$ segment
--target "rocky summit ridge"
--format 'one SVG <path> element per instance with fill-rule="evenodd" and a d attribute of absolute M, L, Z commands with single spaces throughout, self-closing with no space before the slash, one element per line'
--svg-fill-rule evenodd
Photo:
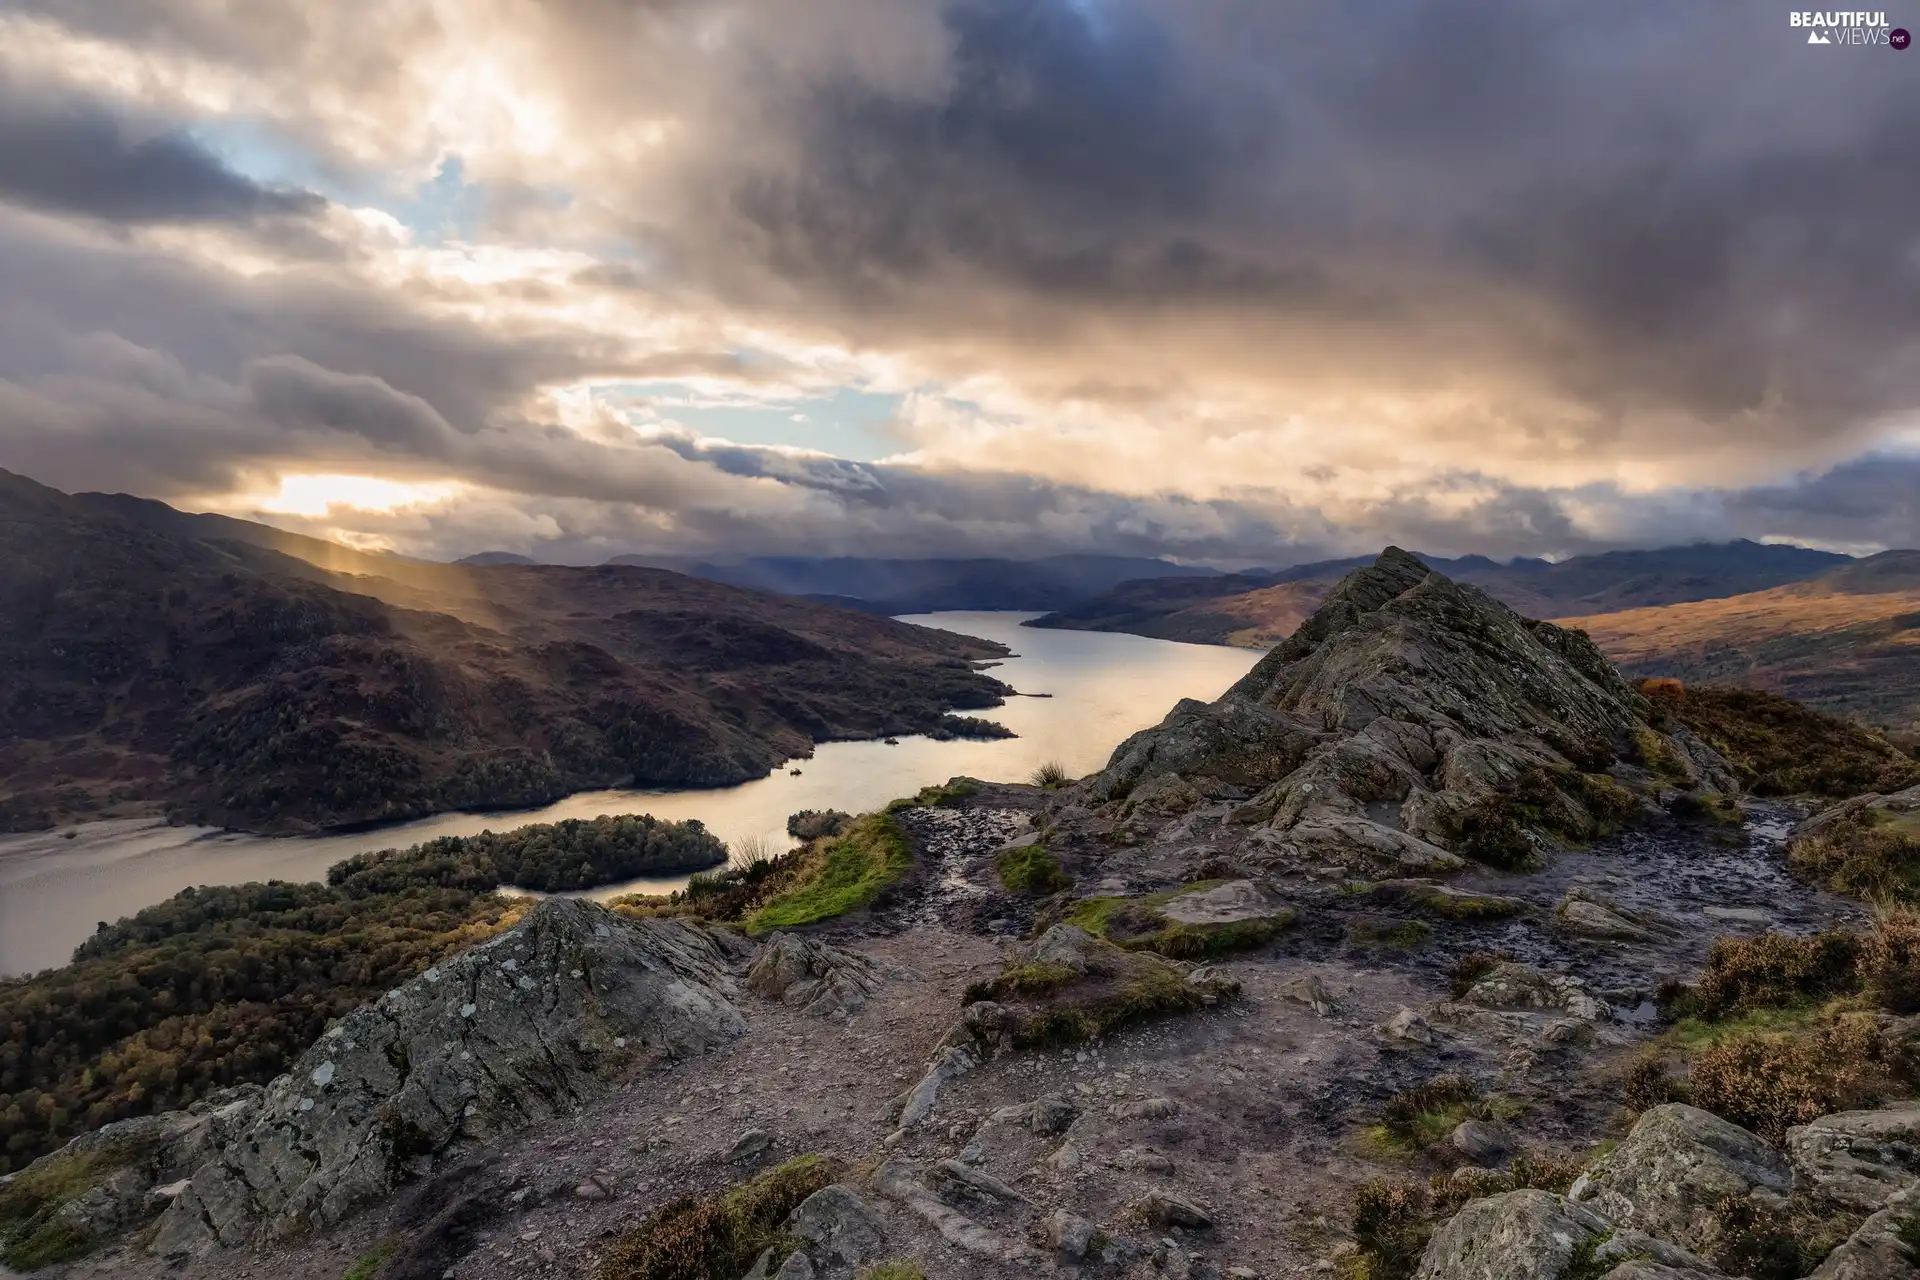
<path fill-rule="evenodd" d="M 1344 580 L 1302 630 L 1213 704 L 1190 702 L 1120 746 L 1100 774 L 1053 788 L 959 780 L 858 820 L 909 848 L 913 867 L 859 911 L 758 937 L 743 910 L 698 920 L 684 901 L 542 901 L 521 922 L 340 1019 L 278 1080 L 88 1135 L 0 1184 L 0 1197 L 37 1196 L 31 1227 L 49 1240 L 121 1241 L 73 1264 L 72 1279 L 282 1280 L 990 1280 L 1320 1280 L 1897 1280 L 1920 1267 L 1920 1063 L 1920 938 L 1792 873 L 1785 841 L 1803 812 L 1741 794 L 1728 763 L 1615 673 L 1579 633 L 1532 621 L 1392 550 Z M 1920 790 L 1859 799 L 1797 829 L 1800 845 L 1907 832 Z M 846 876 L 861 845 L 827 836 L 791 861 L 711 882 L 711 900 L 728 902 L 808 866 Z M 1660 1034 L 1684 1010 L 1694 1040 Z"/>
<path fill-rule="evenodd" d="M 1447 871 L 1461 867 L 1464 855 L 1520 863 L 1543 838 L 1591 838 L 1679 788 L 1729 796 L 1739 788 L 1725 761 L 1681 725 L 1655 725 L 1652 709 L 1581 633 L 1522 617 L 1478 588 L 1453 582 L 1395 547 L 1342 580 L 1314 615 L 1216 702 L 1182 701 L 1161 724 L 1130 737 L 1085 788 L 1091 801 L 1175 814 L 1213 800 L 1234 802 L 1233 821 L 1262 827 L 1272 863 L 1326 862 L 1359 870 Z"/>

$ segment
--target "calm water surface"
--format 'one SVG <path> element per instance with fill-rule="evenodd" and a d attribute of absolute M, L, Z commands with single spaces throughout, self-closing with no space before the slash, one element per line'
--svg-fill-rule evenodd
<path fill-rule="evenodd" d="M 960 773 L 992 780 L 1024 780 L 1043 761 L 1058 760 L 1075 776 L 1099 769 L 1124 737 L 1157 721 L 1183 696 L 1213 700 L 1261 656 L 1251 651 L 1152 640 L 1127 635 L 1021 628 L 1028 613 L 948 612 L 910 616 L 904 620 L 1000 641 L 1018 653 L 993 673 L 1024 695 L 982 715 L 1002 722 L 1021 736 L 994 742 L 943 742 L 907 737 L 894 747 L 877 742 L 829 743 L 764 779 L 722 790 L 664 792 L 623 790 L 580 793 L 541 809 L 502 814 L 450 814 L 366 832 L 318 837 L 269 838 L 139 820 L 92 823 L 63 832 L 0 837 L 0 973 L 21 973 L 61 964 L 101 920 L 116 920 L 192 886 L 275 879 L 319 880 L 331 864 L 358 852 L 406 845 L 433 837 L 605 814 L 650 813 L 665 819 L 697 818 L 728 843 L 755 836 L 784 849 L 786 816 L 802 808 L 866 811 Z M 596 896 L 679 887 L 684 876 L 605 887 Z"/>

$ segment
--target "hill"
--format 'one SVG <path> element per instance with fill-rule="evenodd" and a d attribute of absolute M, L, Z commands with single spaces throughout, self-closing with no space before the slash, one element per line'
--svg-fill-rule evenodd
<path fill-rule="evenodd" d="M 757 777 L 818 741 L 940 730 L 953 709 L 995 706 L 1005 689 L 971 664 L 1005 651 L 988 642 L 643 568 L 432 564 L 366 553 L 224 517 L 192 515 L 128 496 L 67 495 L 4 471 L 0 475 L 0 828 L 29 829 L 85 817 L 163 811 L 178 819 L 271 833 L 405 819 L 447 809 L 532 806 L 580 789 L 618 785 L 721 786 Z"/>
<path fill-rule="evenodd" d="M 1576 616 L 1563 621 L 1586 630 L 1626 672 L 1643 676 L 1675 676 L 1689 683 L 1739 684 L 1782 694 L 1813 707 L 1905 732 L 1920 731 L 1920 551 L 1889 551 L 1844 566 L 1805 582 L 1723 598 Z"/>
<path fill-rule="evenodd" d="M 761 557 L 728 564 L 671 562 L 669 566 L 699 577 L 740 587 L 820 600 L 888 615 L 946 610 L 1052 610 L 1102 594 L 1125 582 L 1142 579 L 1198 579 L 1212 577 L 1216 571 L 1152 558 L 1096 555 L 1059 555 L 1031 560 L 995 559 L 904 559 Z M 646 557 L 621 556 L 610 564 L 652 564 Z"/>
<path fill-rule="evenodd" d="M 1523 558 L 1504 564 L 1477 555 L 1451 559 L 1420 554 L 1419 561 L 1457 581 L 1477 586 L 1509 606 L 1531 617 L 1555 618 L 1728 597 L 1802 581 L 1850 564 L 1849 557 L 1804 548 L 1739 541 L 1651 550 L 1606 552 L 1556 563 Z M 1337 579 L 1370 561 L 1363 557 L 1299 565 L 1273 573 L 1225 575 L 1181 583 L 1127 582 L 1101 595 L 1033 621 L 1033 626 L 1118 631 L 1198 642 L 1268 647 L 1291 632 Z"/>

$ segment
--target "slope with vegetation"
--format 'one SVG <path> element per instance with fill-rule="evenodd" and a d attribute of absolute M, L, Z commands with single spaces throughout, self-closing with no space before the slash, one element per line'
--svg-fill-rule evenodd
<path fill-rule="evenodd" d="M 952 711 L 996 705 L 1005 688 L 973 666 L 1005 648 L 970 638 L 646 569 L 430 564 L 366 554 L 223 517 L 193 516 L 141 499 L 63 494 L 0 472 L 0 717 L 11 730 L 0 747 L 0 829 L 31 829 L 82 817 L 163 811 L 178 819 L 273 833 L 414 817 L 446 809 L 532 806 L 580 789 L 617 785 L 716 786 L 746 781 L 825 740 L 916 732 L 977 733 Z"/>
<path fill-rule="evenodd" d="M 0 1173 L 17 1168 L 76 1134 L 118 1119 L 184 1106 L 226 1085 L 270 1080 L 338 1017 L 438 960 L 500 931 L 519 918 L 527 905 L 492 892 L 503 883 L 543 889 L 590 887 L 650 872 L 712 865 L 725 859 L 725 848 L 696 822 L 666 823 L 642 815 L 527 827 L 357 857 L 332 867 L 326 884 L 270 882 L 188 890 L 95 933 L 65 966 L 0 988 Z"/>

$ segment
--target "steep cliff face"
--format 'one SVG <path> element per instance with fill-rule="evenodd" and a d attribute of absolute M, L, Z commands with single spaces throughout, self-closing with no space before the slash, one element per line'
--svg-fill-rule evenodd
<path fill-rule="evenodd" d="M 1087 786 L 1092 800 L 1150 811 L 1191 804 L 1202 798 L 1242 800 L 1235 819 L 1267 826 L 1277 855 L 1376 869 L 1383 863 L 1419 870 L 1449 870 L 1465 856 L 1505 865 L 1520 865 L 1551 839 L 1583 840 L 1682 793 L 1710 808 L 1737 786 L 1724 761 L 1682 728 L 1656 729 L 1648 706 L 1582 633 L 1523 618 L 1476 588 L 1455 583 L 1391 547 L 1376 562 L 1345 577 L 1309 620 L 1212 705 L 1183 701 L 1160 725 L 1129 738 Z"/>
<path fill-rule="evenodd" d="M 425 973 L 338 1021 L 287 1073 L 270 1084 L 251 1124 L 197 1169 L 159 1222 L 152 1248 L 162 1254 L 190 1253 L 255 1237 L 326 1227 L 446 1158 L 571 1108 L 608 1083 L 727 1040 L 745 1029 L 722 935 L 672 920 L 627 920 L 589 902 L 549 898 L 518 927 Z"/>

